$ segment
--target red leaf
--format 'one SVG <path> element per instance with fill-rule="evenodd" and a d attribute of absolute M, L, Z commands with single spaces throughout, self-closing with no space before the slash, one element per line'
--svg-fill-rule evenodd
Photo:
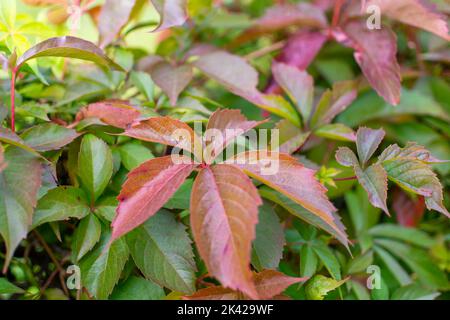
<path fill-rule="evenodd" d="M 112 237 L 112 241 L 127 233 L 140 225 L 157 212 L 171 197 L 195 168 L 195 164 L 191 163 L 181 164 L 174 164 L 171 156 L 153 159 L 146 162 L 134 170 L 130 172 L 126 181 L 123 185 L 118 199 L 120 203 L 117 209 L 117 212 L 112 224 L 113 232 Z"/>
<path fill-rule="evenodd" d="M 238 155 L 232 160 L 226 162 L 233 163 L 240 168 L 251 177 L 258 180 L 286 196 L 311 212 L 319 216 L 326 223 L 345 239 L 348 238 L 336 223 L 333 214 L 336 209 L 326 196 L 327 189 L 319 183 L 315 176 L 315 171 L 305 167 L 294 158 L 286 154 L 273 153 L 266 153 L 266 151 L 250 151 Z"/>
<path fill-rule="evenodd" d="M 106 0 L 100 12 L 99 18 L 99 22 L 98 27 L 100 35 L 100 47 L 104 48 L 113 41 L 118 34 L 128 21 L 133 8 L 135 4 L 135 0 Z"/>
<path fill-rule="evenodd" d="M 115 127 L 124 129 L 131 125 L 135 120 L 139 118 L 141 113 L 135 108 L 125 101 L 117 100 L 107 100 L 88 105 L 80 110 L 76 117 L 77 122 L 87 118 L 97 118 L 104 122 L 104 123 Z"/>
<path fill-rule="evenodd" d="M 257 190 L 249 178 L 236 167 L 223 164 L 202 169 L 195 181 L 192 191 L 190 213 L 191 211 L 191 225 L 194 238 L 201 256 L 205 262 L 211 275 L 217 278 L 225 287 L 240 291 L 252 298 L 257 299 L 258 295 L 254 286 L 250 266 L 252 242 L 255 237 L 255 229 L 258 219 L 258 207 L 262 202 Z"/>
<path fill-rule="evenodd" d="M 260 299 L 265 300 L 271 299 L 278 296 L 291 285 L 299 282 L 306 281 L 308 278 L 302 278 L 290 277 L 280 272 L 273 270 L 265 270 L 254 275 L 255 286 Z M 187 300 L 238 300 L 241 298 L 237 292 L 220 286 L 214 286 L 197 291 L 194 295 L 183 298 Z"/>
<path fill-rule="evenodd" d="M 280 272 L 273 270 L 265 270 L 255 275 L 255 285 L 257 289 L 260 299 L 270 299 L 281 294 L 285 290 L 291 285 L 300 282 L 306 281 L 309 278 L 299 278 L 287 276 Z"/>
<path fill-rule="evenodd" d="M 306 3 L 296 4 L 298 5 L 289 4 L 279 5 L 269 8 L 263 16 L 256 21 L 255 30 L 262 32 L 274 31 L 295 25 L 298 25 L 314 27 L 323 28 L 327 26 L 327 20 L 323 11 L 319 8 L 313 5 Z"/>
<path fill-rule="evenodd" d="M 195 133 L 188 125 L 181 121 L 167 117 L 155 117 L 144 121 L 127 129 L 123 135 L 146 141 L 159 143 L 171 146 L 175 146 L 193 153 L 194 150 L 194 143 L 201 140 L 199 138 L 195 138 Z M 197 158 L 201 160 L 201 157 Z"/>
<path fill-rule="evenodd" d="M 396 217 L 399 224 L 406 227 L 417 227 L 423 216 L 425 212 L 425 198 L 422 196 L 417 196 L 416 199 L 412 199 L 408 194 L 401 189 L 397 188 L 394 193 L 393 198 L 393 208 L 396 214 Z"/>
<path fill-rule="evenodd" d="M 425 0 L 398 0 L 394 1 L 390 0 L 367 0 L 367 6 L 374 5 L 378 6 L 381 10 L 381 14 L 400 21 L 407 24 L 429 31 L 447 40 L 450 40 L 448 33 L 447 18 L 442 14 L 437 11 L 435 4 Z"/>
<path fill-rule="evenodd" d="M 170 103 L 174 106 L 176 103 L 180 94 L 187 86 L 189 84 L 193 77 L 192 67 L 189 65 L 173 66 L 169 63 L 164 61 L 158 63 L 152 67 L 151 72 L 151 76 L 155 83 L 167 94 L 170 99 Z"/>
<path fill-rule="evenodd" d="M 152 32 L 158 31 L 162 31 L 171 27 L 183 25 L 187 18 L 186 5 L 187 7 L 186 0 L 151 0 L 155 8 L 160 15 L 161 18 L 159 26 Z"/>
<path fill-rule="evenodd" d="M 398 64 L 396 56 L 397 50 L 397 42 L 395 34 L 386 26 L 379 30 L 369 30 L 364 22 L 355 20 L 348 23 L 344 26 L 344 31 L 349 38 L 350 44 L 355 50 L 354 56 L 362 71 L 371 85 L 377 92 L 381 96 L 389 103 L 396 106 L 400 102 L 401 88 L 401 79 L 400 68 Z"/>
<path fill-rule="evenodd" d="M 212 141 L 207 142 L 205 152 L 207 160 L 204 160 L 208 163 L 211 163 L 229 144 L 233 142 L 235 138 L 241 135 L 259 125 L 267 121 L 248 121 L 246 117 L 242 115 L 240 110 L 222 109 L 224 110 L 218 110 L 211 115 L 206 129 L 213 134 L 216 129 L 223 139 L 209 139 L 212 137 L 206 137 L 207 139 Z"/>

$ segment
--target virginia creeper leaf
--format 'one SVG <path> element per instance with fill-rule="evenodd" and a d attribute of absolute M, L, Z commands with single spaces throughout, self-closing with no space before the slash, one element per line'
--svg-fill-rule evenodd
<path fill-rule="evenodd" d="M 246 117 L 242 115 L 240 110 L 221 109 L 223 110 L 218 110 L 212 114 L 208 122 L 207 129 L 207 133 L 212 131 L 215 138 L 207 137 L 205 153 L 207 158 L 207 163 L 211 163 L 229 144 L 233 143 L 238 136 L 241 135 L 266 121 L 248 121 Z M 218 137 L 214 134 L 219 133 Z M 218 138 L 223 137 L 222 139 Z"/>
<path fill-rule="evenodd" d="M 92 43 L 88 41 L 79 38 L 68 36 L 62 36 L 64 37 L 52 38 L 44 41 L 38 44 L 27 51 L 20 57 L 18 59 L 16 63 L 16 68 L 20 68 L 23 64 L 32 59 L 40 57 L 65 57 L 91 61 L 104 67 L 108 67 L 120 71 L 125 71 L 122 67 L 107 57 L 103 51 Z"/>
<path fill-rule="evenodd" d="M 83 190 L 70 186 L 61 186 L 51 190 L 39 200 L 36 210 L 33 216 L 33 228 L 48 222 L 61 221 L 73 218 L 81 219 L 89 214 L 90 210 L 87 197 Z"/>
<path fill-rule="evenodd" d="M 423 216 L 425 212 L 425 200 L 423 196 L 419 196 L 413 197 L 399 188 L 394 191 L 393 200 L 393 209 L 396 215 L 396 218 L 399 224 L 403 226 L 412 228 L 417 227 Z"/>
<path fill-rule="evenodd" d="M 183 25 L 187 18 L 187 5 L 186 0 L 151 0 L 156 9 L 160 15 L 161 19 L 159 25 L 153 32 L 158 31 L 162 31 L 171 27 Z"/>
<path fill-rule="evenodd" d="M 100 239 L 101 235 L 101 224 L 97 217 L 93 214 L 89 214 L 84 218 L 82 219 L 76 230 L 74 234 L 74 238 L 72 244 L 72 253 L 75 258 L 74 260 L 78 261 L 87 253 L 93 248 Z"/>
<path fill-rule="evenodd" d="M 164 287 L 183 293 L 189 294 L 195 291 L 195 273 L 196 269 L 193 252 L 190 239 L 183 224 L 176 221 L 172 213 L 164 210 L 162 210 L 146 221 L 142 226 L 129 233 L 126 237 L 129 248 L 134 261 L 145 277 Z"/>
<path fill-rule="evenodd" d="M 34 155 L 16 147 L 11 146 L 5 152 L 4 157 L 8 165 L 0 174 L 0 233 L 4 240 L 6 248 L 6 257 L 3 270 L 5 273 L 14 252 L 22 239 L 26 237 L 32 222 L 32 214 L 37 202 L 38 191 L 41 185 L 42 169 L 39 159 Z"/>
<path fill-rule="evenodd" d="M 153 66 L 151 70 L 151 76 L 153 80 L 168 96 L 172 105 L 175 106 L 177 102 L 179 96 L 184 90 L 193 78 L 193 71 L 191 66 L 187 64 L 179 66 L 174 66 L 168 62 L 162 61 Z"/>
<path fill-rule="evenodd" d="M 447 21 L 446 17 L 437 11 L 434 4 L 426 0 L 399 0 L 395 1 L 383 0 L 367 0 L 367 6 L 374 5 L 378 6 L 380 8 L 381 14 L 400 21 L 407 24 L 429 31 L 449 41 Z"/>
<path fill-rule="evenodd" d="M 41 152 L 53 150 L 57 150 L 67 145 L 77 138 L 79 135 L 75 130 L 66 128 L 53 123 L 46 123 L 39 125 L 35 126 L 25 131 L 21 134 L 21 138 L 25 141 L 26 144 L 36 150 Z"/>
<path fill-rule="evenodd" d="M 91 295 L 100 300 L 106 300 L 109 296 L 118 282 L 123 269 L 129 257 L 129 250 L 125 241 L 126 240 L 120 239 L 109 245 L 110 233 L 104 233 L 100 242 L 93 251 L 89 252 L 80 262 L 81 278 L 82 285 L 86 288 Z"/>
<path fill-rule="evenodd" d="M 185 164 L 175 164 L 171 156 L 167 156 L 149 160 L 134 170 L 130 172 L 125 183 L 123 184 L 121 192 L 117 199 L 121 202 L 117 209 L 117 214 L 112 223 L 113 231 L 112 241 L 116 239 L 137 227 L 143 223 L 154 214 L 165 204 L 181 185 L 194 169 L 195 165 L 188 158 Z"/>
<path fill-rule="evenodd" d="M 125 282 L 118 285 L 113 292 L 110 298 L 112 300 L 140 300 L 138 301 L 147 300 L 162 300 L 165 296 L 164 290 L 153 282 L 140 277 L 134 276 L 130 276 Z"/>
<path fill-rule="evenodd" d="M 369 30 L 364 21 L 352 21 L 344 26 L 344 31 L 350 39 L 351 44 L 355 50 L 354 57 L 361 68 L 365 76 L 371 85 L 377 92 L 381 96 L 389 103 L 396 106 L 400 102 L 401 88 L 401 81 L 400 68 L 396 59 L 397 47 L 396 35 L 386 26 L 378 30 Z M 378 49 L 374 49 L 373 44 L 377 44 Z"/>
<path fill-rule="evenodd" d="M 342 141 L 346 141 L 355 142 L 356 140 L 356 136 L 353 130 L 350 128 L 342 124 L 338 123 L 334 124 L 331 124 L 325 125 L 321 127 L 314 131 L 314 133 L 316 136 Z"/>
<path fill-rule="evenodd" d="M 366 166 L 365 165 L 377 149 L 379 146 L 385 135 L 385 133 L 383 129 L 374 130 L 369 128 L 362 127 L 358 129 L 356 137 L 356 143 L 359 159 L 362 166 Z"/>
<path fill-rule="evenodd" d="M 356 165 L 354 169 L 359 182 L 363 187 L 366 191 L 368 195 L 370 203 L 374 206 L 381 209 L 388 215 L 390 215 L 386 203 L 387 199 L 388 183 L 387 185 L 388 180 L 387 173 L 383 166 L 379 164 L 375 164 L 370 166 L 365 170 Z"/>
<path fill-rule="evenodd" d="M 229 165 L 221 164 L 204 168 L 196 178 L 192 192 L 191 205 L 191 225 L 195 241 L 200 254 L 207 266 L 209 272 L 221 282 L 224 287 L 243 292 L 251 298 L 257 299 L 258 295 L 255 289 L 250 268 L 251 246 L 255 236 L 255 229 L 258 219 L 258 206 L 262 204 L 256 188 L 248 177 L 237 168 Z"/>
<path fill-rule="evenodd" d="M 106 0 L 104 4 L 101 9 L 98 19 L 98 27 L 100 35 L 100 47 L 104 48 L 113 41 L 118 34 L 128 21 L 131 13 L 135 4 L 136 0 Z"/>
<path fill-rule="evenodd" d="M 78 160 L 78 170 L 77 172 L 83 185 L 88 193 L 91 202 L 95 201 L 103 192 L 109 183 L 113 172 L 113 160 L 111 151 L 106 143 L 92 134 L 84 135 L 81 145 Z"/>
<path fill-rule="evenodd" d="M 136 120 L 140 117 L 140 111 L 135 108 L 125 101 L 115 100 L 107 100 L 88 105 L 80 110 L 76 117 L 76 120 L 79 121 L 90 118 L 97 118 L 106 124 L 119 128 L 125 129 L 129 127 Z"/>

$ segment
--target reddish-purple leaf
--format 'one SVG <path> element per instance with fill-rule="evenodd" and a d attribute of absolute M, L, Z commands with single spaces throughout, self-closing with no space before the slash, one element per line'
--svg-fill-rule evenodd
<path fill-rule="evenodd" d="M 346 236 L 335 222 L 335 218 L 333 215 L 336 209 L 326 196 L 327 189 L 320 183 L 315 176 L 315 171 L 305 167 L 294 158 L 286 154 L 264 151 L 250 151 L 238 155 L 233 159 L 226 162 L 233 163 L 240 168 L 251 177 L 258 180 L 277 191 L 283 194 L 306 209 L 318 216 L 326 223 L 332 227 L 336 232 L 346 238 Z"/>
<path fill-rule="evenodd" d="M 187 86 L 193 78 L 193 74 L 192 67 L 187 64 L 179 66 L 174 66 L 167 62 L 163 61 L 156 64 L 152 67 L 150 73 L 153 80 L 162 90 L 166 93 L 170 100 L 170 102 L 173 106 L 177 103 L 178 97 L 180 94 Z"/>
<path fill-rule="evenodd" d="M 153 30 L 153 32 L 162 31 L 171 27 L 178 26 L 182 25 L 187 19 L 187 5 L 186 0 L 151 0 L 155 8 L 158 12 L 160 16 L 160 22 L 157 28 Z"/>
<path fill-rule="evenodd" d="M 221 164 L 206 168 L 202 170 L 195 181 L 192 191 L 190 211 L 191 215 L 191 225 L 195 241 L 200 254 L 206 264 L 210 274 L 218 279 L 224 287 L 243 292 L 251 298 L 257 299 L 258 295 L 253 282 L 253 278 L 250 266 L 252 242 L 255 238 L 255 229 L 258 219 L 258 207 L 262 202 L 257 190 L 250 179 L 240 169 L 229 165 Z"/>
<path fill-rule="evenodd" d="M 448 33 L 447 17 L 437 11 L 435 4 L 425 0 L 398 0 L 394 1 L 390 0 L 366 0 L 368 6 L 375 5 L 379 7 L 381 11 L 381 14 L 400 21 L 407 24 L 429 31 L 447 40 L 450 40 Z"/>
<path fill-rule="evenodd" d="M 224 110 L 218 110 L 211 115 L 207 127 L 207 135 L 209 134 L 212 136 L 206 136 L 206 148 L 204 154 L 206 163 L 210 163 L 231 143 L 239 136 L 259 125 L 267 121 L 248 121 L 246 117 L 242 115 L 240 110 L 222 109 Z"/>
<path fill-rule="evenodd" d="M 124 135 L 141 140 L 159 143 L 180 148 L 191 152 L 195 151 L 194 144 L 200 140 L 200 138 L 195 138 L 195 132 L 186 124 L 178 120 L 168 117 L 155 117 L 141 122 L 138 124 L 132 126 L 125 131 Z M 197 158 L 201 160 L 201 157 Z"/>
<path fill-rule="evenodd" d="M 357 165 L 358 165 L 358 160 L 355 154 L 352 150 L 347 147 L 339 147 L 336 153 L 336 158 L 337 162 L 343 166 L 348 167 L 353 167 Z"/>
<path fill-rule="evenodd" d="M 425 200 L 423 196 L 418 196 L 413 199 L 405 192 L 402 189 L 398 188 L 394 191 L 393 200 L 393 208 L 396 214 L 396 218 L 399 224 L 405 227 L 417 227 L 423 216 L 425 212 Z"/>
<path fill-rule="evenodd" d="M 128 21 L 131 13 L 135 4 L 136 0 L 106 0 L 100 11 L 98 27 L 100 35 L 100 47 L 104 48 L 105 47 L 112 42 Z"/>
<path fill-rule="evenodd" d="M 280 272 L 273 270 L 265 270 L 260 273 L 255 274 L 255 285 L 259 295 L 260 299 L 270 299 L 281 294 L 286 289 L 293 284 L 306 281 L 309 278 L 303 278 L 291 277 L 284 274 Z"/>
<path fill-rule="evenodd" d="M 272 72 L 276 81 L 289 96 L 291 100 L 295 103 L 303 118 L 304 123 L 308 122 L 311 115 L 313 107 L 314 89 L 314 83 L 313 79 L 306 71 L 302 71 L 295 67 L 282 63 L 278 63 L 274 62 L 272 66 Z"/>
<path fill-rule="evenodd" d="M 246 60 L 236 55 L 234 55 L 224 51 L 217 51 L 201 56 L 198 60 L 194 62 L 194 66 L 199 69 L 208 76 L 226 87 L 228 90 L 237 95 L 245 98 L 253 102 L 261 99 L 260 95 L 261 95 L 257 88 L 258 80 L 258 73 Z"/>
<path fill-rule="evenodd" d="M 304 31 L 300 31 L 289 38 L 287 42 L 280 55 L 275 59 L 279 62 L 285 63 L 289 65 L 294 66 L 301 70 L 305 70 L 311 63 L 317 55 L 325 43 L 327 39 L 325 35 L 319 32 Z"/>
<path fill-rule="evenodd" d="M 398 64 L 396 56 L 397 52 L 397 42 L 395 34 L 386 26 L 381 29 L 369 30 L 364 21 L 354 20 L 344 25 L 344 31 L 349 38 L 349 43 L 355 50 L 354 57 L 361 68 L 363 73 L 371 85 L 377 92 L 381 96 L 389 103 L 396 106 L 400 102 L 401 88 L 401 79 L 400 68 Z"/>
<path fill-rule="evenodd" d="M 185 164 L 174 164 L 173 160 L 171 156 L 167 156 L 150 160 L 146 162 L 134 170 L 130 172 L 118 198 L 120 203 L 117 209 L 116 215 L 112 223 L 113 232 L 112 237 L 112 241 L 132 230 L 140 225 L 157 212 L 170 198 L 177 190 L 191 173 L 196 165 L 187 159 Z"/>
<path fill-rule="evenodd" d="M 255 286 L 259 296 L 259 299 L 266 300 L 271 299 L 278 296 L 291 285 L 300 282 L 306 281 L 308 278 L 302 278 L 290 277 L 280 272 L 273 270 L 265 270 L 260 273 L 254 274 L 254 278 Z M 212 287 L 206 288 L 198 291 L 194 294 L 184 298 L 187 300 L 238 300 L 240 297 L 238 292 L 219 286 Z"/>
<path fill-rule="evenodd" d="M 76 117 L 76 121 L 80 121 L 87 118 L 97 118 L 106 124 L 112 126 L 123 129 L 125 129 L 128 127 L 139 118 L 141 114 L 139 110 L 132 106 L 126 101 L 115 100 L 107 100 L 88 105 L 80 110 Z"/>
<path fill-rule="evenodd" d="M 356 142 L 359 159 L 362 166 L 364 166 L 374 153 L 377 149 L 382 141 L 385 135 L 385 133 L 383 129 L 374 130 L 369 128 L 362 127 L 357 130 L 357 140 Z"/>
<path fill-rule="evenodd" d="M 279 5 L 269 8 L 263 16 L 256 21 L 254 29 L 260 32 L 265 32 L 274 31 L 295 25 L 299 25 L 312 27 L 323 28 L 327 26 L 327 20 L 323 11 L 319 8 L 313 5 L 306 3 L 301 3 L 296 5 L 290 4 Z"/>

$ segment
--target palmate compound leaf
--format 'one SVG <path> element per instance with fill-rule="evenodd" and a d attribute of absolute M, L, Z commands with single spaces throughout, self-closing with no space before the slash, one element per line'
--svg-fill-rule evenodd
<path fill-rule="evenodd" d="M 229 145 L 234 142 L 234 139 L 261 124 L 267 121 L 248 121 L 246 117 L 242 115 L 240 110 L 221 109 L 213 113 L 210 118 L 207 125 L 207 129 L 205 138 L 206 146 L 204 154 L 206 163 L 210 163 Z M 212 136 L 208 136 L 209 133 Z"/>
<path fill-rule="evenodd" d="M 397 48 L 397 43 L 395 34 L 386 26 L 378 30 L 369 30 L 366 25 L 365 21 L 352 20 L 342 28 L 348 38 L 349 43 L 355 50 L 354 57 L 361 68 L 365 76 L 371 85 L 377 92 L 381 96 L 392 105 L 396 105 L 400 102 L 401 88 L 401 81 L 400 68 L 396 58 Z M 376 47 L 373 46 L 376 42 Z"/>
<path fill-rule="evenodd" d="M 273 270 L 265 270 L 254 274 L 255 287 L 260 299 L 267 300 L 278 296 L 290 286 L 296 283 L 307 281 L 307 278 L 300 278 L 287 276 L 280 272 Z M 242 298 L 239 293 L 230 289 L 218 286 L 202 289 L 190 296 L 183 298 L 187 300 L 238 300 Z"/>
<path fill-rule="evenodd" d="M 195 143 L 197 143 L 202 140 L 196 137 L 194 132 L 186 123 L 169 117 L 154 117 L 132 126 L 125 131 L 124 135 L 140 140 L 159 143 L 183 149 L 191 153 L 198 153 L 197 148 L 201 153 L 201 148 L 196 147 Z M 200 154 L 196 154 L 198 160 L 203 158 Z"/>
<path fill-rule="evenodd" d="M 429 210 L 435 210 L 442 213 L 450 218 L 450 214 L 443 204 L 443 195 L 442 186 L 438 178 L 429 164 L 440 161 L 431 156 L 429 152 L 422 147 L 411 143 L 403 148 L 399 148 L 398 145 L 392 145 L 385 149 L 379 158 L 377 163 L 383 166 L 387 173 L 389 179 L 407 191 L 412 192 L 425 197 L 425 204 Z"/>
<path fill-rule="evenodd" d="M 182 184 L 191 173 L 196 166 L 189 158 L 183 158 L 186 162 L 178 164 L 174 163 L 171 156 L 161 157 L 162 158 L 151 159 L 129 173 L 126 182 L 123 184 L 121 192 L 118 197 L 120 203 L 117 209 L 117 212 L 112 224 L 113 231 L 112 240 L 113 241 L 142 224 L 153 215 L 166 203 Z"/>
<path fill-rule="evenodd" d="M 194 183 L 191 200 L 191 225 L 195 241 L 201 257 L 205 262 L 210 274 L 219 280 L 224 287 L 239 291 L 254 299 L 259 298 L 255 287 L 250 266 L 252 243 L 255 237 L 255 229 L 258 219 L 258 207 L 262 202 L 257 190 L 250 179 L 239 169 L 230 165 L 220 164 L 202 169 Z"/>
<path fill-rule="evenodd" d="M 104 67 L 120 71 L 125 71 L 122 67 L 107 57 L 103 51 L 91 42 L 79 38 L 68 36 L 64 36 L 62 37 L 52 38 L 44 41 L 38 44 L 27 51 L 20 57 L 18 59 L 16 63 L 16 68 L 19 69 L 23 64 L 32 59 L 40 57 L 64 57 L 73 58 L 90 61 Z"/>
<path fill-rule="evenodd" d="M 335 233 L 340 235 L 339 239 L 347 239 L 345 232 L 336 223 L 334 215 L 336 209 L 326 196 L 326 188 L 318 182 L 315 176 L 315 171 L 305 167 L 294 158 L 286 154 L 272 152 L 266 150 L 262 151 L 250 151 L 238 155 L 233 159 L 227 160 L 227 162 L 232 163 L 241 168 L 249 176 L 263 183 L 284 195 L 293 201 L 319 217 L 322 221 L 331 226 Z M 344 240 L 345 245 L 349 240 Z"/>
<path fill-rule="evenodd" d="M 38 157 L 26 151 L 16 147 L 10 146 L 5 152 L 4 156 L 7 166 L 4 170 L 0 172 L 0 233 L 4 240 L 6 247 L 6 259 L 2 270 L 6 272 L 10 261 L 14 251 L 22 239 L 26 237 L 32 222 L 32 214 L 37 202 L 38 191 L 41 185 L 42 167 Z"/>
<path fill-rule="evenodd" d="M 394 1 L 386 0 L 367 0 L 367 6 L 375 5 L 379 7 L 382 15 L 384 15 L 402 22 L 431 32 L 449 41 L 447 21 L 445 16 L 437 11 L 434 4 L 426 0 L 398 0 Z"/>
<path fill-rule="evenodd" d="M 361 167 L 356 156 L 353 151 L 346 147 L 340 147 L 336 153 L 336 160 L 342 165 L 348 167 L 353 167 L 357 178 L 359 182 L 365 190 L 367 192 L 370 203 L 374 206 L 383 210 L 386 214 L 390 215 L 386 204 L 387 198 L 387 174 L 385 170 L 381 165 L 377 164 L 372 165 L 365 169 Z M 367 152 L 371 152 L 372 155 L 374 150 L 372 151 L 364 151 Z"/>
<path fill-rule="evenodd" d="M 176 221 L 175 216 L 170 212 L 165 210 L 161 210 L 142 225 L 129 233 L 126 237 L 127 243 L 134 261 L 145 277 L 160 285 L 185 294 L 189 294 L 195 291 L 195 278 L 196 267 L 191 242 L 185 227 L 182 223 Z"/>

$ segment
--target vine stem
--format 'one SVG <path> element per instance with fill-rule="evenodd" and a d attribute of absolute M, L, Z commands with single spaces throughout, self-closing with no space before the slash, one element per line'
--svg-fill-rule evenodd
<path fill-rule="evenodd" d="M 11 93 L 11 128 L 12 132 L 15 132 L 15 91 L 16 79 L 18 70 L 19 69 L 15 68 L 12 70 L 11 81 L 11 89 L 10 87 Z"/>
<path fill-rule="evenodd" d="M 332 20 L 332 28 L 334 28 L 338 25 L 341 11 L 342 7 L 344 3 L 344 0 L 336 0 L 334 7 L 334 10 Z"/>

